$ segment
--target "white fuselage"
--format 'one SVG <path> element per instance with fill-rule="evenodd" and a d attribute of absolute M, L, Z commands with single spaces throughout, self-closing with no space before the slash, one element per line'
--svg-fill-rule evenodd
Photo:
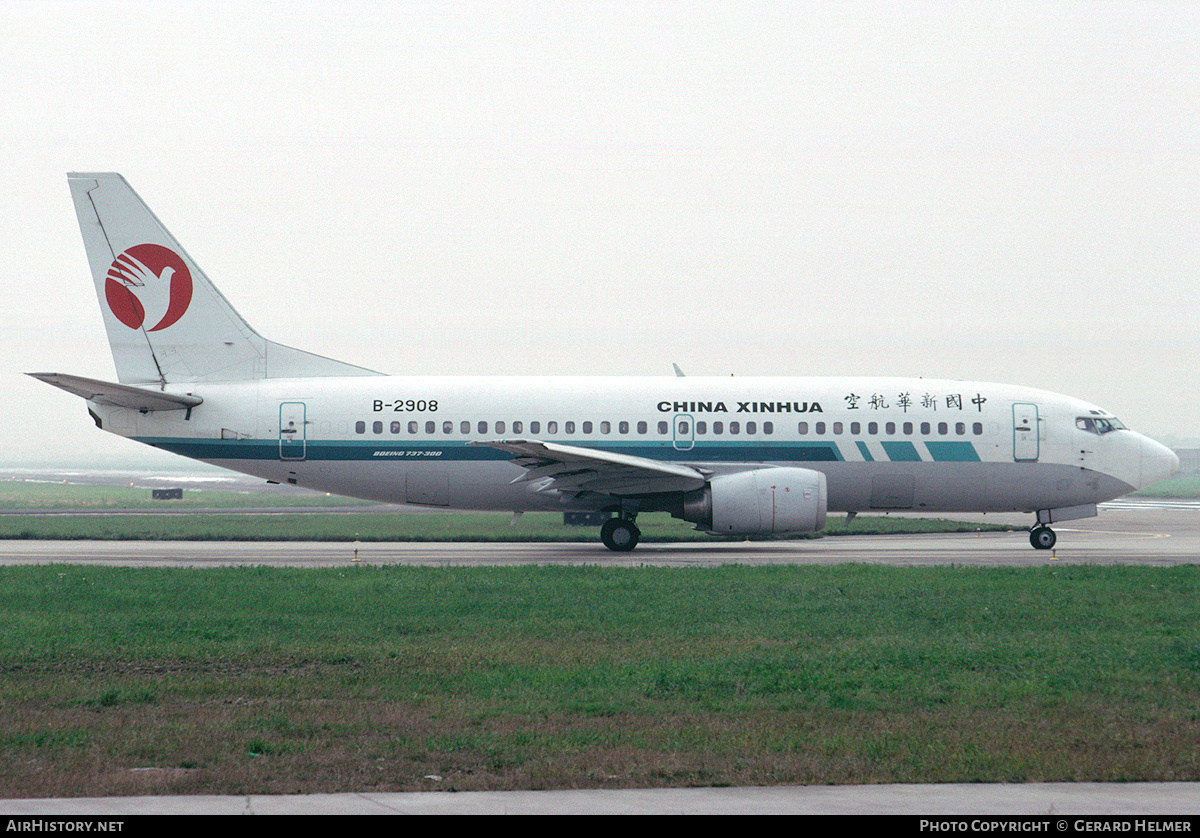
<path fill-rule="evenodd" d="M 829 378 L 405 377 L 357 377 L 277 379 L 168 385 L 165 392 L 201 396 L 203 403 L 191 410 L 140 412 L 91 403 L 104 429 L 177 453 L 273 481 L 378 501 L 483 510 L 604 509 L 606 499 L 591 493 L 540 492 L 537 484 L 518 480 L 524 472 L 509 453 L 478 443 L 500 440 L 539 440 L 693 466 L 713 475 L 777 465 L 800 466 L 826 475 L 829 510 L 1006 511 L 1070 510 L 1114 498 L 1169 476 L 1178 461 L 1168 449 L 1130 430 L 1089 430 L 1087 419 L 1114 422 L 1110 413 L 1080 400 L 1025 387 L 963 381 L 891 378 Z"/>

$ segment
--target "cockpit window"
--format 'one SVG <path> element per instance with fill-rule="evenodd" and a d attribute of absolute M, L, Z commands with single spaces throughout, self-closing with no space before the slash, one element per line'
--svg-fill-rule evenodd
<path fill-rule="evenodd" d="M 1077 428 L 1099 435 L 1103 435 L 1118 430 L 1125 429 L 1124 425 L 1114 417 L 1101 418 L 1097 417 L 1077 417 L 1076 422 Z"/>

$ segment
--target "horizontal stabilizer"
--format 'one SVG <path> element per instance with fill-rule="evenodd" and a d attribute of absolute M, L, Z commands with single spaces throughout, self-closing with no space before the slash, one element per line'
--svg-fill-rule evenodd
<path fill-rule="evenodd" d="M 54 373 L 28 373 L 33 377 L 80 397 L 99 404 L 143 411 L 179 410 L 192 408 L 202 403 L 203 399 L 196 396 L 153 391 L 133 386 L 101 381 L 83 377 Z"/>

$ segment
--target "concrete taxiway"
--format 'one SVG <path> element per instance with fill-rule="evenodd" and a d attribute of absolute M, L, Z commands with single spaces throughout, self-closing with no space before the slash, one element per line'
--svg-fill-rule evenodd
<path fill-rule="evenodd" d="M 351 815 L 520 814 L 831 814 L 949 816 L 1046 816 L 1047 832 L 1087 831 L 1089 825 L 1076 823 L 1077 816 L 1155 816 L 1175 824 L 1200 812 L 1200 783 L 1048 783 L 1040 784 L 995 784 L 895 785 L 539 791 L 378 793 L 313 795 L 90 798 L 0 801 L 0 811 L 9 816 L 91 816 L 229 814 Z M 1189 831 L 1196 832 L 1200 826 L 1193 823 Z"/>

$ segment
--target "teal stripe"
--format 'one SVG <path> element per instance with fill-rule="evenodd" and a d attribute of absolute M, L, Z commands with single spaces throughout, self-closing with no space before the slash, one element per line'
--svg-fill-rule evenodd
<path fill-rule="evenodd" d="M 962 441 L 930 441 L 925 444 L 935 462 L 979 462 L 981 459 L 973 443 Z"/>
<path fill-rule="evenodd" d="M 614 451 L 664 461 L 782 462 L 820 462 L 841 461 L 842 457 L 835 444 L 827 442 L 767 442 L 760 440 L 710 442 L 698 440 L 691 449 L 675 450 L 669 440 L 653 443 L 563 439 L 564 443 L 604 451 Z M 386 461 L 428 462 L 433 459 L 463 461 L 510 460 L 512 454 L 487 446 L 469 446 L 462 442 L 401 442 L 383 437 L 368 437 L 360 440 L 306 440 L 304 452 L 308 461 Z M 134 437 L 140 442 L 198 460 L 280 460 L 280 444 L 278 440 L 224 440 L 157 437 Z"/>
<path fill-rule="evenodd" d="M 698 439 L 690 450 L 676 450 L 666 441 L 650 444 L 635 442 L 622 443 L 564 439 L 565 443 L 664 460 L 704 460 L 738 462 L 771 461 L 803 462 L 842 461 L 842 456 L 835 444 L 828 442 L 767 442 L 759 440 L 713 442 Z M 448 460 L 508 460 L 512 455 L 486 446 L 468 446 L 463 443 L 405 442 L 376 438 L 350 441 L 307 440 L 307 460 L 390 460 L 427 461 L 432 457 Z M 196 459 L 240 459 L 273 460 L 280 458 L 279 442 L 275 440 L 219 440 L 157 437 L 136 439 L 141 442 Z M 934 462 L 981 462 L 980 457 L 973 443 L 964 441 L 928 441 L 924 443 Z M 920 453 L 911 441 L 880 441 L 884 451 L 891 462 L 920 461 Z M 855 441 L 864 461 L 875 462 L 866 442 Z"/>
<path fill-rule="evenodd" d="M 882 446 L 889 459 L 894 462 L 909 461 L 919 462 L 921 459 L 913 443 L 906 441 L 882 441 Z"/>

